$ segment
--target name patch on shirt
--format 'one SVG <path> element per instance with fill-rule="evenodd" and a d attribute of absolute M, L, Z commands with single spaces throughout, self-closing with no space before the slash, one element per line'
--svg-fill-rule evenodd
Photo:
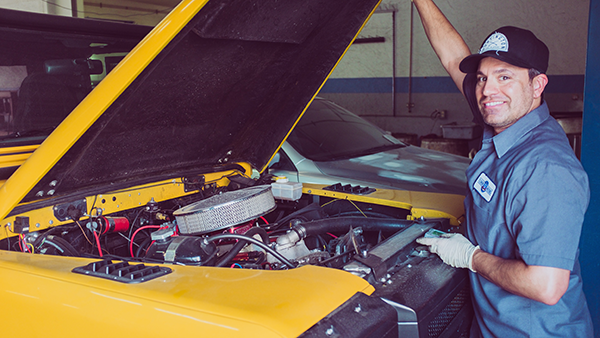
<path fill-rule="evenodd" d="M 477 179 L 474 184 L 473 188 L 489 203 L 494 194 L 496 189 L 496 185 L 486 174 L 482 172 Z"/>

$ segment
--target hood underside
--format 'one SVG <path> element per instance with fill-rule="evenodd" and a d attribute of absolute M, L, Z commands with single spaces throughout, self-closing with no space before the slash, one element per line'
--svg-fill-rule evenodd
<path fill-rule="evenodd" d="M 252 1 L 240 0 L 228 1 L 212 0 L 201 6 L 198 1 L 185 1 L 169 16 L 105 79 L 45 142 L 60 138 L 62 132 L 77 136 L 72 144 L 66 144 L 63 151 L 51 150 L 57 157 L 46 161 L 51 166 L 40 169 L 40 180 L 24 197 L 23 201 L 70 195 L 74 192 L 115 189 L 160 178 L 214 169 L 244 161 L 261 170 L 276 151 L 377 5 L 378 0 L 332 0 L 286 1 L 270 0 Z M 194 4 L 200 9 L 179 32 L 166 38 L 159 35 Z M 129 67 L 138 67 L 140 60 L 146 64 L 134 78 L 123 80 Z M 79 122 L 94 113 L 98 118 L 87 123 Z M 116 96 L 109 95 L 120 83 L 125 83 Z M 49 151 L 43 144 L 37 152 Z M 90 113 L 94 106 L 104 110 Z"/>

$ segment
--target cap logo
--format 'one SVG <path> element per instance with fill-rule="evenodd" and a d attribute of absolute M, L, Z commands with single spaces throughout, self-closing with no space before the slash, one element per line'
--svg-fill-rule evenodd
<path fill-rule="evenodd" d="M 488 51 L 496 51 L 496 55 L 500 51 L 504 52 L 508 52 L 509 46 L 508 40 L 504 34 L 496 32 L 490 36 L 484 43 L 479 51 L 479 54 L 482 54 Z"/>

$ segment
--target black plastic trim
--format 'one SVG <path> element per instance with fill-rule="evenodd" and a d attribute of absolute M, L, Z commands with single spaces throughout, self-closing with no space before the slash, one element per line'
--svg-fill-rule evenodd
<path fill-rule="evenodd" d="M 336 183 L 336 184 L 329 186 L 323 188 L 323 190 L 327 190 L 346 193 L 358 195 L 367 195 L 372 193 L 376 191 L 376 189 L 367 187 L 355 186 L 353 186 L 349 184 L 343 185 L 340 183 Z"/>
<path fill-rule="evenodd" d="M 399 335 L 398 331 L 397 316 L 396 310 L 378 297 L 371 297 L 361 293 L 357 293 L 335 310 L 299 336 L 301 338 L 391 338 L 395 338 Z"/>
<path fill-rule="evenodd" d="M 147 266 L 143 264 L 135 264 L 131 265 L 125 261 L 114 263 L 110 260 L 101 260 L 103 261 L 94 262 L 82 267 L 77 267 L 72 270 L 72 272 L 116 281 L 129 284 L 145 282 L 165 275 L 171 273 L 173 270 L 167 267 L 155 266 Z"/>

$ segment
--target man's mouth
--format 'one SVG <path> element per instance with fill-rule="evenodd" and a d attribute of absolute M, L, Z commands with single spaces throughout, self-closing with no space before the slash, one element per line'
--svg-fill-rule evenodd
<path fill-rule="evenodd" d="M 496 106 L 503 104 L 503 102 L 501 101 L 493 101 L 495 102 L 491 102 L 483 103 L 483 104 L 485 108 L 488 108 Z"/>

